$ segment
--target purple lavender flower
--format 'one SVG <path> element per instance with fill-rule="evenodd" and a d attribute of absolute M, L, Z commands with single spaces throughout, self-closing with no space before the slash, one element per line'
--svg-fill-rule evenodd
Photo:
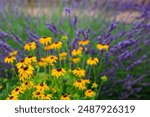
<path fill-rule="evenodd" d="M 49 23 L 51 24 L 46 24 L 46 25 L 48 28 L 49 29 L 53 32 L 55 37 L 57 36 L 58 32 L 58 31 L 55 25 L 53 24 L 55 23 Z"/>

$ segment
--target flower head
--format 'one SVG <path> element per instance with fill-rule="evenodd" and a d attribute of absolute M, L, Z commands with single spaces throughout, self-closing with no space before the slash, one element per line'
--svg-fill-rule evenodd
<path fill-rule="evenodd" d="M 52 38 L 50 37 L 43 37 L 39 39 L 40 44 L 45 45 L 47 45 L 51 43 L 52 42 Z"/>
<path fill-rule="evenodd" d="M 28 51 L 33 50 L 37 49 L 36 48 L 36 43 L 34 42 L 33 42 L 26 44 L 24 47 L 24 49 Z"/>
<path fill-rule="evenodd" d="M 80 68 L 76 68 L 78 69 L 75 69 L 72 71 L 74 75 L 80 78 L 85 76 L 85 70 Z"/>
<path fill-rule="evenodd" d="M 54 42 L 51 44 L 51 48 L 54 49 L 60 49 L 62 46 L 62 42 L 60 41 L 56 42 Z"/>
<path fill-rule="evenodd" d="M 70 100 L 70 95 L 64 94 L 66 95 L 61 96 L 61 100 Z"/>
<path fill-rule="evenodd" d="M 33 98 L 38 99 L 40 100 L 44 95 L 44 93 L 40 91 L 36 91 L 31 94 L 33 94 Z"/>
<path fill-rule="evenodd" d="M 58 78 L 65 75 L 66 72 L 65 69 L 61 68 L 56 68 L 58 69 L 54 69 L 53 68 L 52 73 L 51 75 L 57 78 Z"/>
<path fill-rule="evenodd" d="M 109 49 L 109 45 L 105 44 L 98 44 L 97 47 L 98 50 L 108 50 Z"/>
<path fill-rule="evenodd" d="M 101 80 L 105 82 L 106 80 L 107 82 L 108 78 L 107 76 L 103 76 L 102 75 Z"/>
<path fill-rule="evenodd" d="M 64 35 L 60 38 L 62 38 L 62 40 L 68 40 L 68 36 L 66 35 Z"/>
<path fill-rule="evenodd" d="M 12 64 L 16 59 L 16 57 L 14 56 L 7 56 L 4 60 L 5 63 L 11 63 Z"/>
<path fill-rule="evenodd" d="M 79 62 L 80 60 L 80 58 L 78 57 L 73 57 L 72 60 L 74 64 L 75 62 L 75 64 Z"/>
<path fill-rule="evenodd" d="M 67 53 L 65 52 L 63 52 L 59 54 L 60 61 L 61 60 L 66 60 Z"/>
<path fill-rule="evenodd" d="M 91 57 L 87 60 L 87 64 L 92 66 L 93 65 L 97 65 L 99 62 L 98 58 L 91 58 Z"/>
<path fill-rule="evenodd" d="M 78 42 L 80 46 L 81 45 L 84 46 L 89 44 L 89 40 L 85 39 L 83 40 L 82 40 Z"/>
<path fill-rule="evenodd" d="M 95 94 L 95 92 L 90 89 L 85 91 L 85 96 L 88 97 L 93 97 Z"/>

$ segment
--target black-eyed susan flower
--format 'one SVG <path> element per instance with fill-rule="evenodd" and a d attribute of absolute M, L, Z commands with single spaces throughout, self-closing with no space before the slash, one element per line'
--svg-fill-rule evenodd
<path fill-rule="evenodd" d="M 74 86 L 79 89 L 81 90 L 85 90 L 87 87 L 86 88 L 86 84 L 87 83 L 83 82 L 83 80 L 78 80 L 74 82 L 73 85 Z"/>
<path fill-rule="evenodd" d="M 29 79 L 33 74 L 34 69 L 33 66 L 29 65 L 31 66 L 24 67 L 22 67 L 18 70 L 20 78 L 21 79 Z"/>
<path fill-rule="evenodd" d="M 10 93 L 15 96 L 15 95 L 19 95 L 20 93 L 24 93 L 24 92 L 23 88 L 19 87 L 17 87 Z"/>
<path fill-rule="evenodd" d="M 56 68 L 58 69 L 54 69 L 53 68 L 52 73 L 51 75 L 57 78 L 58 78 L 65 75 L 66 72 L 65 69 L 61 68 Z"/>
<path fill-rule="evenodd" d="M 97 83 L 94 82 L 92 85 L 92 88 L 97 88 L 98 87 Z"/>
<path fill-rule="evenodd" d="M 95 92 L 90 89 L 85 91 L 85 96 L 88 97 L 94 97 L 95 96 Z"/>
<path fill-rule="evenodd" d="M 41 58 L 39 62 L 38 63 L 39 66 L 42 67 L 46 67 L 48 64 L 47 59 L 45 58 Z"/>
<path fill-rule="evenodd" d="M 67 54 L 66 52 L 63 52 L 59 54 L 60 61 L 61 60 L 66 60 Z"/>
<path fill-rule="evenodd" d="M 66 95 L 61 96 L 61 100 L 70 100 L 70 95 L 64 94 Z"/>
<path fill-rule="evenodd" d="M 51 43 L 52 42 L 52 38 L 50 37 L 43 37 L 39 39 L 40 44 L 45 45 L 47 45 Z"/>
<path fill-rule="evenodd" d="M 12 64 L 16 59 L 16 57 L 14 56 L 7 56 L 4 60 L 5 63 L 9 63 Z"/>
<path fill-rule="evenodd" d="M 97 65 L 99 62 L 98 58 L 91 58 L 91 57 L 87 60 L 87 64 L 92 66 L 93 65 Z"/>
<path fill-rule="evenodd" d="M 51 45 L 52 49 L 60 49 L 61 48 L 63 43 L 60 41 L 56 41 L 58 42 L 53 42 Z"/>
<path fill-rule="evenodd" d="M 104 75 L 104 76 L 101 77 L 101 80 L 104 82 L 108 80 L 108 77 Z"/>
<path fill-rule="evenodd" d="M 27 88 L 33 88 L 34 84 L 32 81 L 25 81 L 21 84 L 21 88 L 25 90 Z"/>
<path fill-rule="evenodd" d="M 84 77 L 86 72 L 84 69 L 78 68 L 76 69 L 75 69 L 72 71 L 74 75 L 80 78 Z"/>
<path fill-rule="evenodd" d="M 68 36 L 67 35 L 63 35 L 62 37 L 61 35 L 62 40 L 68 40 Z"/>
<path fill-rule="evenodd" d="M 34 87 L 38 90 L 36 91 L 44 91 L 49 89 L 50 88 L 46 85 L 48 84 L 42 83 L 37 85 Z"/>
<path fill-rule="evenodd" d="M 45 94 L 41 96 L 41 100 L 51 100 L 52 99 L 52 95 L 50 94 Z"/>
<path fill-rule="evenodd" d="M 72 52 L 72 56 L 82 55 L 80 54 L 82 54 L 82 50 L 80 49 L 73 49 Z"/>
<path fill-rule="evenodd" d="M 18 96 L 16 95 L 10 95 L 5 99 L 8 100 L 18 100 Z"/>
<path fill-rule="evenodd" d="M 84 46 L 89 44 L 89 40 L 85 39 L 80 41 L 79 40 L 78 44 Z"/>
<path fill-rule="evenodd" d="M 41 99 L 44 95 L 44 93 L 40 91 L 36 91 L 32 93 L 34 95 L 32 97 L 36 99 L 42 100 Z"/>
<path fill-rule="evenodd" d="M 21 67 L 25 67 L 29 65 L 30 63 L 24 59 L 23 59 L 19 61 L 16 65 L 19 70 Z"/>
<path fill-rule="evenodd" d="M 29 56 L 25 58 L 25 61 L 30 64 L 38 62 L 37 61 L 37 60 L 36 56 Z"/>
<path fill-rule="evenodd" d="M 97 49 L 100 50 L 108 50 L 109 49 L 109 45 L 105 44 L 97 44 Z"/>
<path fill-rule="evenodd" d="M 19 52 L 15 50 L 15 51 L 10 52 L 9 55 L 10 56 L 16 56 L 18 53 Z"/>
<path fill-rule="evenodd" d="M 75 64 L 79 62 L 80 60 L 80 58 L 78 57 L 73 57 L 72 60 L 74 64 L 75 62 Z"/>
<path fill-rule="evenodd" d="M 58 58 L 57 56 L 51 55 L 49 56 L 47 56 L 46 59 L 47 63 L 51 65 L 52 65 L 57 62 Z"/>
<path fill-rule="evenodd" d="M 48 45 L 47 44 L 44 48 L 45 51 L 48 51 L 53 49 L 52 44 Z"/>
<path fill-rule="evenodd" d="M 32 43 L 25 44 L 24 49 L 25 50 L 30 51 L 31 50 L 35 50 L 36 48 L 36 43 L 34 42 L 30 42 Z"/>

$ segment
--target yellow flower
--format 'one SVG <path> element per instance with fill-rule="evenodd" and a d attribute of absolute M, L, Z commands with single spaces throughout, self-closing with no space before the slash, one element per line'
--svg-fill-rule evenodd
<path fill-rule="evenodd" d="M 80 78 L 85 76 L 85 70 L 80 68 L 76 68 L 78 69 L 75 69 L 72 71 L 75 76 L 80 77 Z"/>
<path fill-rule="evenodd" d="M 19 72 L 20 80 L 27 79 L 31 78 L 31 77 L 33 74 L 34 69 L 31 65 L 29 66 L 20 68 L 18 71 Z"/>
<path fill-rule="evenodd" d="M 92 84 L 92 88 L 97 88 L 98 86 L 95 82 Z"/>
<path fill-rule="evenodd" d="M 10 52 L 9 56 L 16 56 L 18 52 L 19 51 L 14 51 Z"/>
<path fill-rule="evenodd" d="M 36 86 L 35 87 L 38 91 L 42 91 L 47 90 L 50 88 L 46 85 L 48 84 L 42 83 L 40 84 L 39 84 Z"/>
<path fill-rule="evenodd" d="M 51 100 L 52 99 L 52 95 L 50 94 L 46 94 L 41 96 L 41 100 Z"/>
<path fill-rule="evenodd" d="M 52 42 L 52 38 L 50 37 L 43 37 L 39 39 L 40 44 L 45 45 L 47 45 Z"/>
<path fill-rule="evenodd" d="M 2 87 L 4 86 L 0 85 L 0 89 L 4 88 Z"/>
<path fill-rule="evenodd" d="M 61 38 L 64 40 L 68 40 L 68 36 L 67 35 L 63 35 Z"/>
<path fill-rule="evenodd" d="M 4 60 L 5 63 L 11 63 L 12 64 L 16 59 L 16 57 L 14 56 L 7 56 Z"/>
<path fill-rule="evenodd" d="M 48 50 L 46 51 L 51 50 L 53 49 L 53 48 L 51 44 L 46 46 L 45 45 L 44 50 Z"/>
<path fill-rule="evenodd" d="M 18 100 L 18 96 L 17 95 L 13 96 L 15 95 L 10 95 L 5 99 L 8 100 Z"/>
<path fill-rule="evenodd" d="M 108 50 L 109 49 L 109 45 L 105 44 L 98 44 L 97 47 L 98 50 Z"/>
<path fill-rule="evenodd" d="M 54 49 L 60 49 L 62 46 L 62 42 L 60 41 L 56 42 L 55 42 L 51 44 L 51 47 Z"/>
<path fill-rule="evenodd" d="M 70 95 L 64 94 L 66 95 L 61 96 L 61 100 L 70 100 Z"/>
<path fill-rule="evenodd" d="M 28 51 L 33 50 L 37 49 L 36 48 L 36 43 L 34 42 L 33 42 L 26 44 L 24 47 L 24 49 Z"/>
<path fill-rule="evenodd" d="M 29 56 L 25 58 L 25 61 L 30 64 L 38 62 L 37 61 L 36 56 Z"/>
<path fill-rule="evenodd" d="M 31 94 L 33 94 L 33 98 L 38 99 L 40 100 L 43 96 L 44 98 L 44 93 L 40 91 L 36 91 Z"/>
<path fill-rule="evenodd" d="M 29 65 L 29 62 L 24 59 L 23 59 L 15 65 L 18 67 L 16 68 L 20 69 L 21 67 L 25 67 Z"/>
<path fill-rule="evenodd" d="M 33 88 L 34 85 L 32 81 L 26 81 L 21 84 L 22 89 L 26 90 L 26 88 Z"/>
<path fill-rule="evenodd" d="M 56 88 L 52 88 L 52 92 L 55 93 L 57 92 Z"/>
<path fill-rule="evenodd" d="M 66 72 L 65 69 L 61 68 L 56 68 L 58 69 L 54 69 L 53 68 L 52 73 L 51 75 L 57 78 L 58 78 L 65 75 Z"/>
<path fill-rule="evenodd" d="M 105 82 L 106 81 L 108 80 L 108 77 L 104 75 L 104 76 L 101 77 L 101 80 Z"/>
<path fill-rule="evenodd" d="M 73 49 L 72 52 L 72 56 L 81 55 L 82 54 L 82 50 L 80 49 Z"/>
<path fill-rule="evenodd" d="M 74 64 L 75 62 L 75 64 L 79 62 L 80 60 L 80 58 L 78 57 L 73 57 L 72 60 Z"/>
<path fill-rule="evenodd" d="M 40 67 L 46 67 L 47 65 L 47 59 L 45 58 L 41 58 L 41 59 L 38 63 Z"/>
<path fill-rule="evenodd" d="M 65 52 L 63 52 L 59 54 L 60 61 L 61 60 L 66 60 L 67 53 Z"/>
<path fill-rule="evenodd" d="M 87 97 L 91 97 L 95 96 L 95 92 L 90 89 L 85 91 L 85 96 Z"/>
<path fill-rule="evenodd" d="M 50 65 L 52 65 L 57 62 L 58 58 L 57 56 L 51 55 L 52 56 L 48 56 L 47 55 L 46 60 Z"/>
<path fill-rule="evenodd" d="M 99 62 L 98 58 L 91 58 L 91 57 L 87 60 L 87 64 L 90 65 L 97 65 Z"/>
<path fill-rule="evenodd" d="M 85 39 L 80 41 L 79 40 L 78 44 L 84 46 L 89 44 L 89 40 Z"/>
<path fill-rule="evenodd" d="M 86 88 L 86 84 L 90 83 L 89 80 L 85 80 L 81 79 L 82 80 L 76 80 L 78 81 L 74 82 L 73 86 L 74 86 L 81 90 L 85 90 Z"/>
<path fill-rule="evenodd" d="M 21 87 L 17 87 L 10 93 L 15 96 L 15 95 L 19 95 L 20 93 L 24 93 L 24 91 Z"/>

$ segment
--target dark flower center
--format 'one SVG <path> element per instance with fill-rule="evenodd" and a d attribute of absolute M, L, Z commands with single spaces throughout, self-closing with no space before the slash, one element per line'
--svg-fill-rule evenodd
<path fill-rule="evenodd" d="M 80 83 L 82 81 L 80 80 L 76 81 Z"/>
<path fill-rule="evenodd" d="M 61 68 L 57 68 L 57 70 L 59 73 L 62 69 Z"/>
<path fill-rule="evenodd" d="M 67 94 L 66 94 L 62 97 L 67 97 Z"/>
<path fill-rule="evenodd" d="M 24 70 L 26 71 L 28 68 L 29 67 L 25 67 Z"/>
<path fill-rule="evenodd" d="M 24 61 L 24 59 L 21 59 L 23 60 L 19 61 L 23 63 Z"/>
<path fill-rule="evenodd" d="M 28 56 L 28 58 L 32 58 L 32 56 Z"/>
<path fill-rule="evenodd" d="M 25 85 L 28 85 L 28 82 L 25 82 Z"/>
<path fill-rule="evenodd" d="M 36 95 L 40 95 L 40 92 L 37 92 Z"/>
<path fill-rule="evenodd" d="M 11 58 L 13 56 L 8 56 L 8 58 Z"/>
<path fill-rule="evenodd" d="M 51 58 L 52 59 L 54 59 L 53 55 Z"/>
<path fill-rule="evenodd" d="M 43 82 L 41 85 L 40 83 L 40 86 L 44 86 Z"/>
<path fill-rule="evenodd" d="M 41 38 L 48 38 L 45 36 L 43 37 Z"/>
<path fill-rule="evenodd" d="M 15 91 L 19 91 L 19 88 L 16 88 Z"/>
<path fill-rule="evenodd" d="M 14 97 L 15 96 L 11 96 L 10 99 L 13 99 Z"/>
<path fill-rule="evenodd" d="M 58 42 L 55 42 L 55 44 L 58 44 Z"/>

